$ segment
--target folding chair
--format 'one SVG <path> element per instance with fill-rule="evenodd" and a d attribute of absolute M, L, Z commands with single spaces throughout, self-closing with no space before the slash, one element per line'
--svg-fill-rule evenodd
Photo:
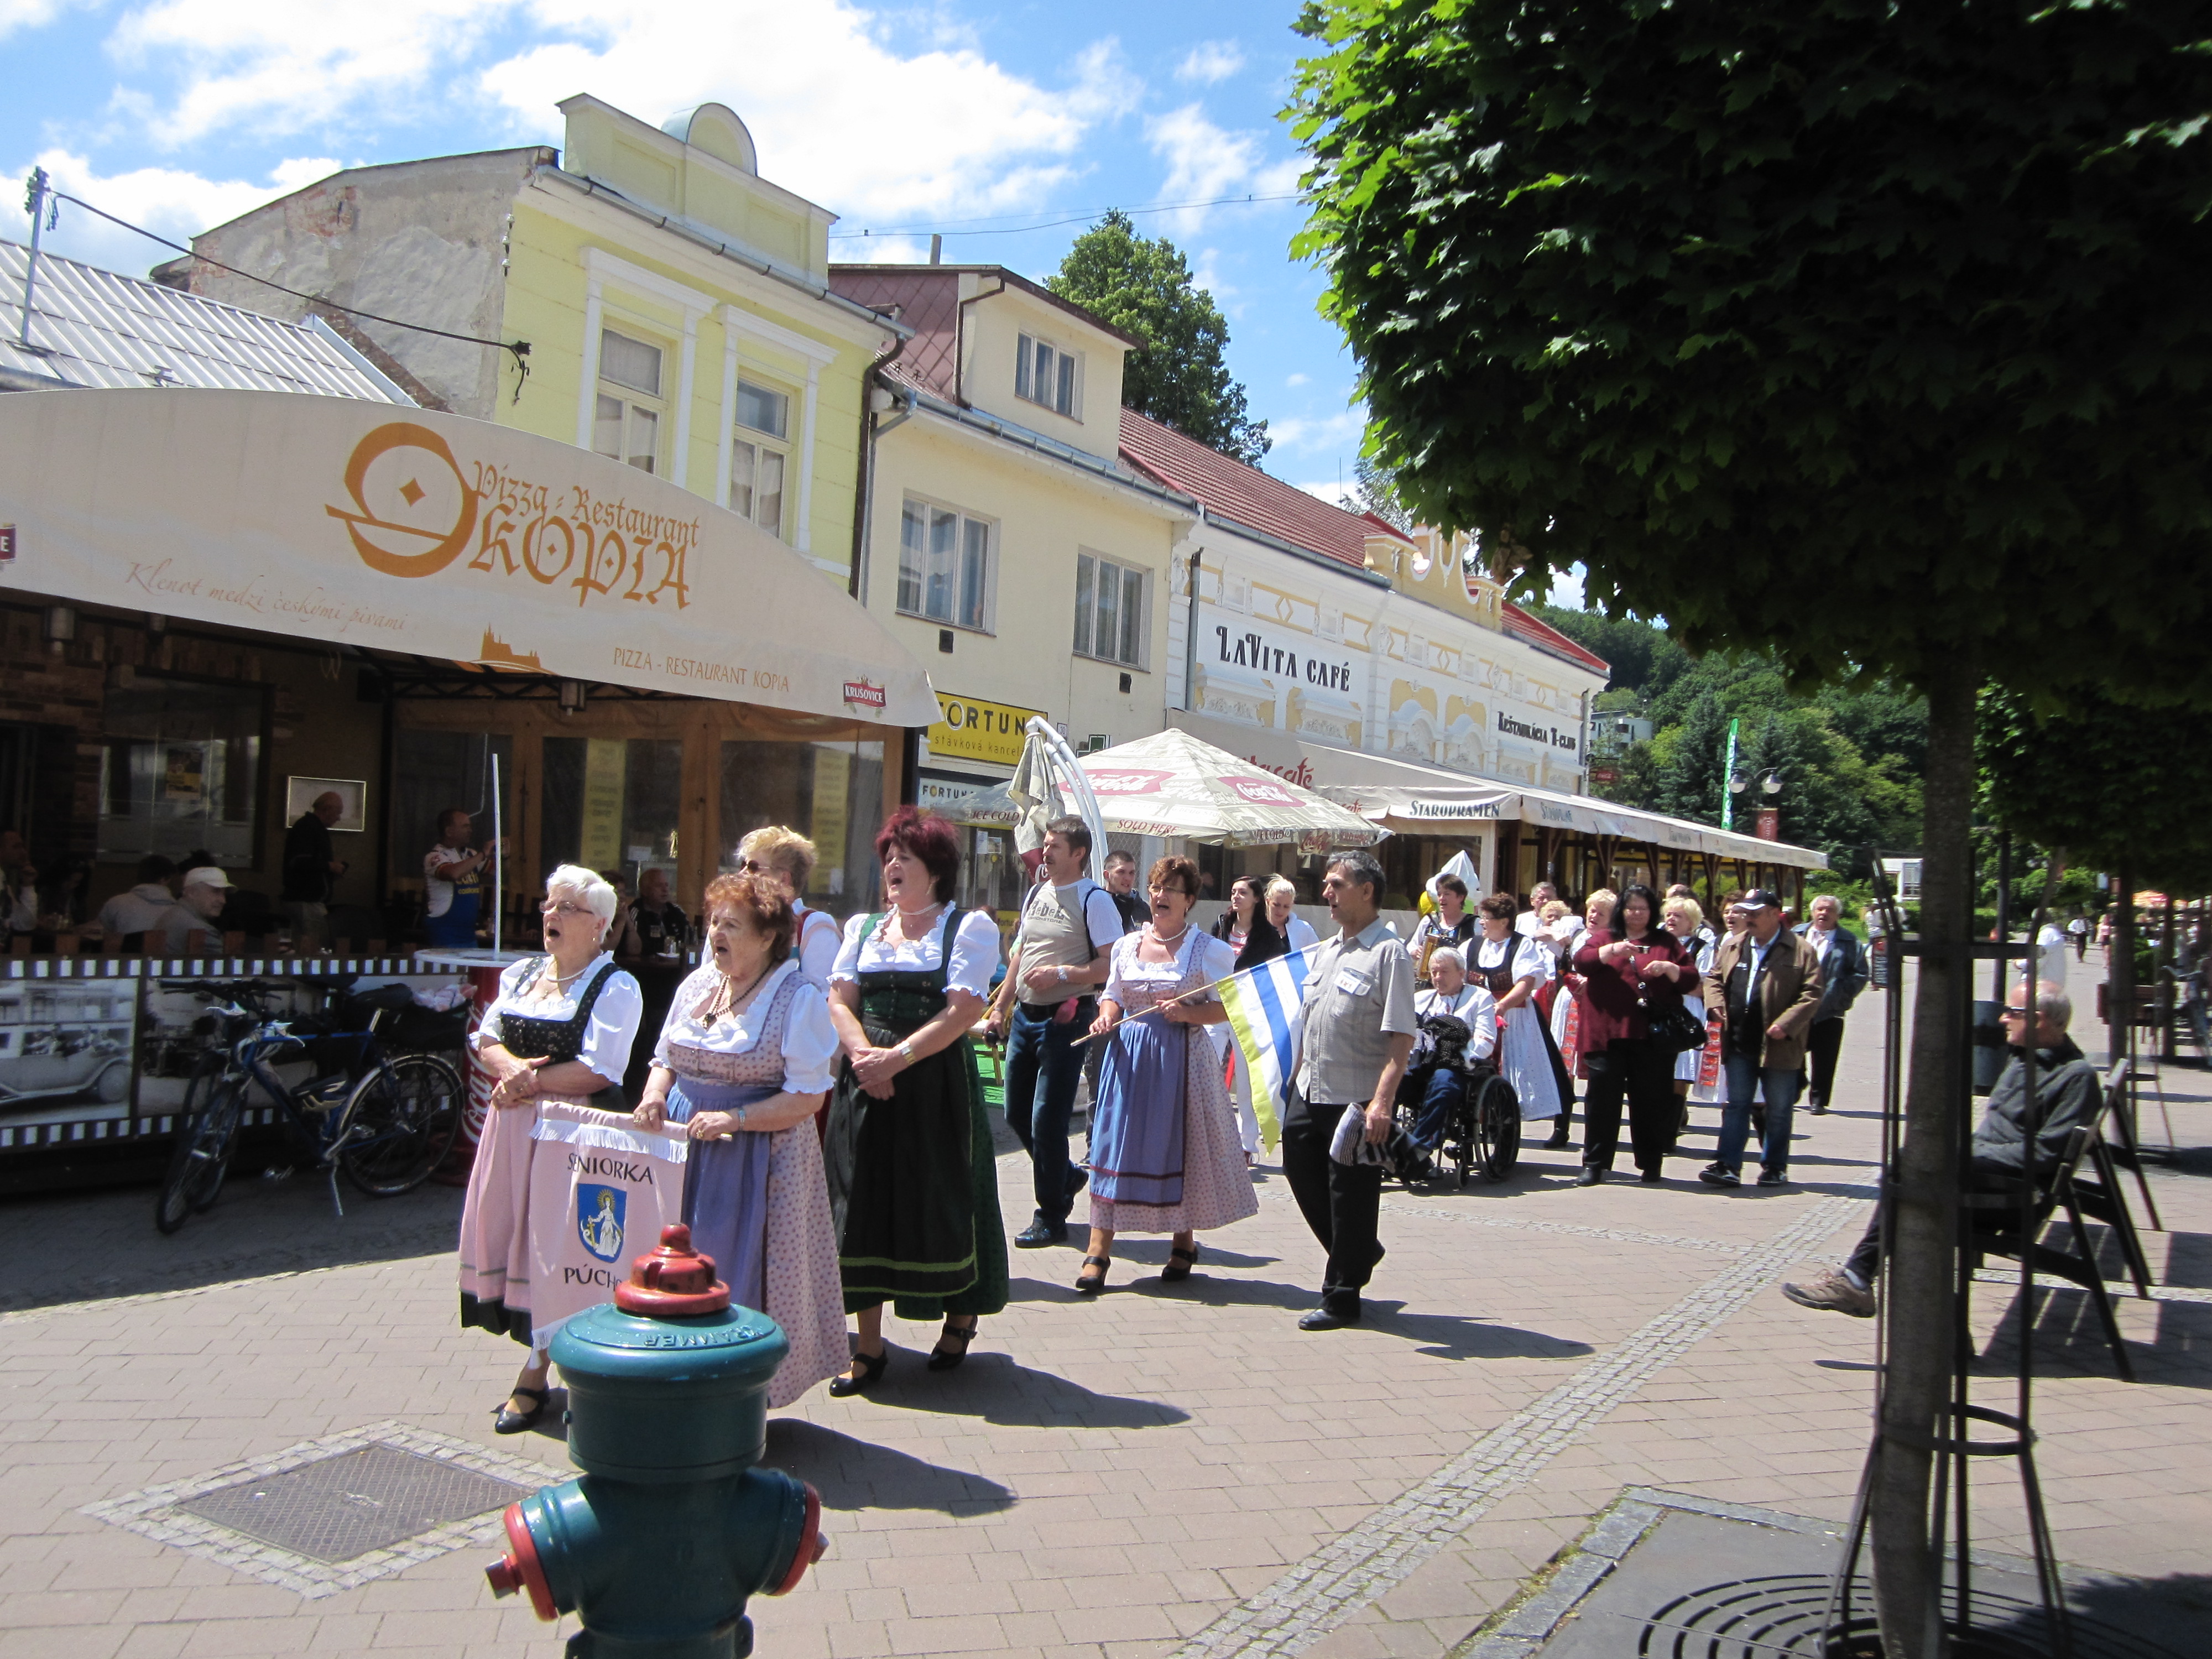
<path fill-rule="evenodd" d="M 2020 1196 L 2016 1182 L 2009 1192 L 1973 1192 L 1961 1196 L 1971 1225 L 1967 1244 L 1978 1261 L 1990 1255 L 2027 1262 L 2033 1271 L 2064 1279 L 2088 1291 L 2112 1352 L 2117 1370 L 2123 1380 L 2136 1381 L 2087 1226 L 2075 1174 L 2096 1135 L 2096 1124 L 2075 1126 L 2056 1168 L 2033 1185 L 2025 1235 L 2019 1227 Z M 2041 1241 L 2047 1225 L 2061 1208 L 2069 1226 L 2069 1249 L 2061 1249 Z"/>
<path fill-rule="evenodd" d="M 2083 1213 L 2109 1227 L 2117 1237 L 2138 1296 L 2148 1299 L 2152 1279 L 2149 1264 L 2119 1179 L 2118 1161 L 2102 1131 L 2106 1119 L 2119 1122 L 2128 1085 L 2128 1066 L 2123 1061 L 2108 1072 L 2102 1105 L 2087 1155 L 2095 1174 L 2079 1172 L 2073 1180 L 2073 1189 Z"/>

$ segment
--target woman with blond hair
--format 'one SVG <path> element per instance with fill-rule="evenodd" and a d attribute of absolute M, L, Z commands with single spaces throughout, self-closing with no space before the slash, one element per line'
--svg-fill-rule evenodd
<path fill-rule="evenodd" d="M 1676 895 L 1662 901 L 1662 926 L 1680 942 L 1692 958 L 1697 971 L 1696 977 L 1680 981 L 1682 1003 L 1701 1020 L 1706 1019 L 1703 976 L 1711 966 L 1716 945 L 1705 927 L 1702 907 L 1692 897 Z M 1717 1097 L 1717 1085 L 1701 1085 L 1702 1070 L 1708 1050 L 1711 1049 L 1717 1066 L 1717 1042 L 1710 1042 L 1680 1052 L 1675 1057 L 1674 1091 L 1682 1103 L 1681 1127 L 1687 1129 L 1688 1105 L 1692 1098 L 1711 1102 Z"/>
<path fill-rule="evenodd" d="M 819 1141 L 807 1125 L 832 1086 L 840 1044 L 823 994 L 805 980 L 790 951 L 792 903 L 781 881 L 764 876 L 723 874 L 705 892 L 707 960 L 677 988 L 635 1120 L 648 1131 L 678 1125 L 689 1139 L 682 1211 L 696 1249 L 713 1259 L 735 1303 L 768 1313 L 783 1329 L 790 1348 L 769 1382 L 768 1404 L 779 1409 L 848 1365 L 842 1286 Z"/>
<path fill-rule="evenodd" d="M 544 1107 L 562 1106 L 567 1117 L 628 1124 L 628 1107 L 620 1089 L 643 1013 L 643 996 L 635 978 L 617 968 L 605 944 L 619 902 L 612 886 L 587 868 L 564 865 L 552 872 L 541 909 L 545 955 L 524 957 L 502 971 L 498 994 L 474 1034 L 477 1059 L 495 1080 L 489 1114 L 471 1170 L 458 1243 L 462 1324 L 510 1336 L 532 1352 L 495 1423 L 497 1433 L 519 1433 L 538 1422 L 547 1401 L 546 1306 L 534 1322 L 530 1290 L 533 1258 L 530 1196 L 534 1134 Z M 573 1217 L 546 1217 L 541 1225 L 574 1224 Z"/>
<path fill-rule="evenodd" d="M 740 873 L 781 881 L 787 895 L 793 920 L 793 954 L 805 981 L 827 995 L 831 969 L 841 947 L 840 928 L 833 918 L 805 904 L 804 897 L 818 857 L 815 842 L 784 825 L 769 825 L 751 830 L 739 842 L 738 851 Z"/>
<path fill-rule="evenodd" d="M 1258 1212 L 1258 1201 L 1240 1149 L 1234 1115 L 1212 1049 L 1200 1028 L 1224 1022 L 1227 1013 L 1209 987 L 1237 970 L 1228 944 L 1188 925 L 1199 888 L 1198 867 L 1185 857 L 1157 860 L 1147 878 L 1152 917 L 1145 928 L 1116 940 L 1091 1039 L 1109 1039 L 1090 1135 L 1091 1236 L 1077 1291 L 1093 1295 L 1105 1285 L 1115 1234 L 1129 1231 L 1172 1234 L 1169 1262 L 1158 1276 L 1170 1284 L 1187 1279 L 1199 1256 L 1194 1235 Z"/>

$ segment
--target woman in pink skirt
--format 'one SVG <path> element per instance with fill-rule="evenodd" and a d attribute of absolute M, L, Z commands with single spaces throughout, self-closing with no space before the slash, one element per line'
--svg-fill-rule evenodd
<path fill-rule="evenodd" d="M 535 1130 L 542 1104 L 599 1110 L 610 1125 L 629 1126 L 620 1085 L 642 1017 L 644 1001 L 637 981 L 603 947 L 618 901 L 613 888 L 588 869 L 565 865 L 553 872 L 542 911 L 546 956 L 523 958 L 503 970 L 499 994 L 475 1036 L 479 1057 L 497 1079 L 467 1188 L 459 1244 L 461 1323 L 511 1337 L 532 1351 L 495 1424 L 498 1433 L 518 1433 L 535 1425 L 545 1407 L 548 1358 L 533 1335 L 530 1290 L 532 1249 L 529 1197 Z"/>

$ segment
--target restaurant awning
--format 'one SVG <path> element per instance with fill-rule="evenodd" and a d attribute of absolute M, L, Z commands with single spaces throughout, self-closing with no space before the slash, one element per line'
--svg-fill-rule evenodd
<path fill-rule="evenodd" d="M 1107 830 L 1231 847 L 1255 847 L 1297 844 L 1321 850 L 1374 844 L 1389 832 L 1328 799 L 1173 728 L 1082 757 L 1080 762 Z M 943 814 L 958 823 L 1012 826 L 1024 813 L 1006 783 L 943 806 Z"/>
<path fill-rule="evenodd" d="M 555 440 L 447 414 L 289 392 L 147 389 L 14 393 L 0 404 L 0 589 L 505 669 L 733 702 L 892 727 L 926 726 L 940 716 L 926 672 L 885 627 L 793 550 L 741 517 L 652 475 Z"/>
<path fill-rule="evenodd" d="M 1710 826 L 1620 806 L 1601 798 L 1565 795 L 1537 788 L 1469 778 L 1460 783 L 1428 787 L 1328 785 L 1320 793 L 1395 832 L 1438 834 L 1507 820 L 1650 843 L 1666 848 L 1805 869 L 1826 868 L 1828 858 L 1817 850 L 1738 834 Z"/>

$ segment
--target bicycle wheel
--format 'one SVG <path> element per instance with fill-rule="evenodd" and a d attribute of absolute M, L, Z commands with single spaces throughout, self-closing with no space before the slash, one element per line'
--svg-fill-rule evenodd
<path fill-rule="evenodd" d="M 164 1235 L 175 1233 L 190 1213 L 204 1213 L 213 1206 L 220 1194 L 234 1146 L 240 1114 L 241 1092 L 237 1085 L 226 1079 L 221 1061 L 198 1070 L 188 1085 L 185 1101 L 179 1114 L 171 1159 L 157 1197 L 155 1221 Z"/>
<path fill-rule="evenodd" d="M 466 1097 L 463 1080 L 450 1064 L 431 1054 L 411 1054 L 394 1057 L 362 1079 L 340 1111 L 334 1137 L 339 1164 L 355 1187 L 373 1196 L 397 1196 L 421 1184 L 449 1152 L 459 1129 Z"/>

